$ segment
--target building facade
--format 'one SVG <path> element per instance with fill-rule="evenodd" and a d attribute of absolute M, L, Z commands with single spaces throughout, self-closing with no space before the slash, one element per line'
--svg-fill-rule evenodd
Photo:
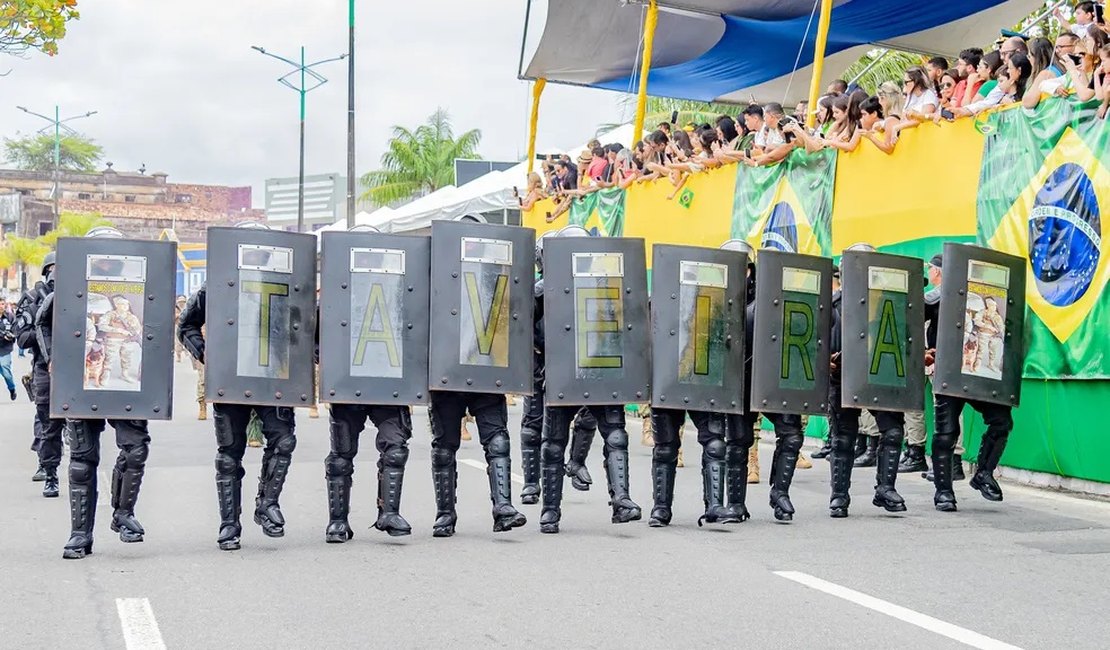
<path fill-rule="evenodd" d="M 304 182 L 304 210 L 305 232 L 312 232 L 346 217 L 346 176 L 334 173 L 328 174 L 306 175 Z M 273 178 L 265 180 L 265 213 L 268 225 L 274 228 L 295 231 L 297 226 L 299 177 Z"/>

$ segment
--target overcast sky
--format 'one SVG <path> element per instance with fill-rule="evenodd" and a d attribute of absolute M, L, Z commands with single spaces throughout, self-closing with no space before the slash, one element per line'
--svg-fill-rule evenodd
<path fill-rule="evenodd" d="M 283 64 L 249 49 L 253 44 L 294 59 L 304 43 L 310 62 L 347 52 L 347 3 L 340 0 L 190 0 L 186 2 L 153 2 L 149 0 L 81 0 L 81 20 L 71 23 L 56 58 L 38 54 L 25 59 L 0 56 L 0 71 L 13 70 L 0 80 L 0 136 L 32 132 L 45 124 L 15 109 L 18 104 L 47 115 L 60 103 L 63 117 L 96 109 L 99 113 L 72 126 L 98 140 L 116 170 L 135 170 L 144 162 L 149 171 L 168 172 L 170 181 L 254 186 L 254 205 L 262 206 L 261 184 L 268 177 L 297 175 L 298 109 L 296 93 L 275 81 L 286 72 Z M 526 153 L 530 84 L 516 79 L 525 0 L 408 0 L 404 2 L 357 0 L 356 98 L 357 168 L 360 174 L 377 166 L 393 124 L 415 127 L 439 106 L 448 109 L 457 132 L 478 127 L 483 134 L 480 152 L 486 159 L 519 160 Z M 615 93 L 548 85 L 541 108 L 539 147 L 570 148 L 592 137 L 598 125 L 632 118 Z M 346 62 L 335 62 L 320 67 L 330 82 L 308 95 L 306 174 L 346 171 Z"/>

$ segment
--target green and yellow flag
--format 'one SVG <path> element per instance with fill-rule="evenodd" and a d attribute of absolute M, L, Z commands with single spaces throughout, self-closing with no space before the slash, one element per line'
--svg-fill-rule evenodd
<path fill-rule="evenodd" d="M 833 188 L 836 160 L 835 150 L 824 150 L 816 154 L 807 155 L 801 151 L 794 151 L 781 163 L 767 167 L 738 166 L 731 232 L 731 237 L 747 240 L 755 249 L 766 248 L 817 255 L 831 255 L 831 223 Z"/>
<path fill-rule="evenodd" d="M 619 237 L 623 236 L 625 216 L 626 192 L 622 189 L 615 187 L 595 191 L 571 202 L 568 223 L 572 225 L 578 225 L 603 236 Z"/>
<path fill-rule="evenodd" d="M 1110 377 L 1110 340 L 1106 328 L 1110 318 L 1110 291 L 1105 290 L 1110 277 L 1110 251 L 1102 251 L 1101 210 L 1110 206 L 1110 122 L 1094 118 L 1097 104 L 1056 98 L 1044 100 L 1035 113 L 1016 108 L 995 113 L 989 119 L 977 203 L 979 244 L 1027 259 L 1027 346 L 1025 377 L 1102 379 Z"/>

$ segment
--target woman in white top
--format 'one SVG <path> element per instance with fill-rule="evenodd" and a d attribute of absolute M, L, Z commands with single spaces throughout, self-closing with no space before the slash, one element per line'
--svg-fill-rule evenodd
<path fill-rule="evenodd" d="M 995 106 L 1012 103 L 1018 98 L 1023 97 L 1032 71 L 1032 64 L 1026 55 L 1019 53 L 1013 53 L 1006 64 L 1005 71 L 1000 78 L 997 85 L 990 91 L 986 98 L 956 109 L 952 112 L 955 117 L 971 116 Z"/>
<path fill-rule="evenodd" d="M 937 111 L 939 101 L 933 85 L 928 79 L 926 72 L 920 67 L 915 66 L 907 69 L 903 79 L 903 83 L 905 95 L 905 101 L 902 112 L 905 118 L 920 121 L 928 118 Z"/>

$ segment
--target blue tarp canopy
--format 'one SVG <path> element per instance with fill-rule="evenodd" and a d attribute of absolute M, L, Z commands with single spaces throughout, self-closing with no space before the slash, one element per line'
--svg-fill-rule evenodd
<path fill-rule="evenodd" d="M 661 0 L 648 91 L 650 95 L 699 100 L 744 103 L 751 101 L 795 101 L 808 95 L 820 0 Z M 947 56 L 952 60 L 966 47 L 983 46 L 1044 3 L 1037 0 L 834 0 L 822 85 L 842 74 L 844 69 L 871 48 L 880 47 Z M 635 93 L 638 84 L 639 56 L 646 2 L 631 0 L 532 0 L 522 59 L 527 62 L 522 77 Z"/>

